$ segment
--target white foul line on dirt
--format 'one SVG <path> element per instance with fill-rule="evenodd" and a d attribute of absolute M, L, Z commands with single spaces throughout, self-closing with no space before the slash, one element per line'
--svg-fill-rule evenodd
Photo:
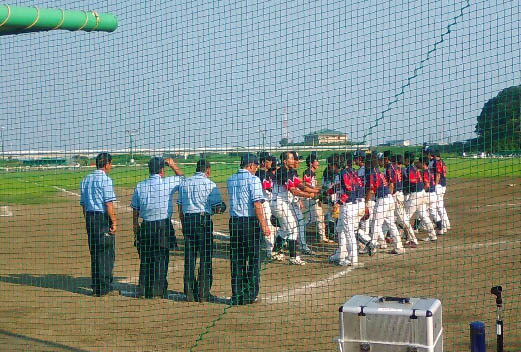
<path fill-rule="evenodd" d="M 312 282 L 296 288 L 288 288 L 282 293 L 271 295 L 268 294 L 261 298 L 262 301 L 268 303 L 286 303 L 295 298 L 301 295 L 310 293 L 309 291 L 325 286 L 334 281 L 345 276 L 353 270 L 352 266 L 330 275 L 327 278 Z M 435 249 L 440 249 L 444 251 L 455 251 L 469 249 L 473 249 L 521 242 L 521 240 L 516 240 L 512 241 L 506 240 L 501 241 L 478 243 L 474 243 L 445 247 L 441 245 L 437 245 Z M 119 283 L 136 283 L 139 277 L 130 277 L 122 280 L 118 280 Z M 170 267 L 168 272 L 170 273 L 181 268 L 181 264 L 177 264 Z M 54 186 L 54 188 L 69 194 L 80 196 L 79 194 Z M 414 252 L 418 253 L 426 251 L 432 252 L 433 248 L 416 249 Z M 226 239 L 230 239 L 228 235 L 218 232 L 214 232 L 214 235 L 222 236 Z M 176 225 L 180 225 L 179 221 L 175 220 L 173 221 Z M 386 258 L 387 259 L 391 259 L 391 257 Z"/>
<path fill-rule="evenodd" d="M 262 300 L 267 303 L 286 303 L 300 295 L 308 293 L 308 291 L 318 288 L 323 287 L 332 282 L 347 275 L 347 274 L 353 270 L 352 266 L 333 274 L 324 279 L 309 283 L 297 288 L 288 288 L 283 293 L 272 295 L 267 294 Z M 446 247 L 442 246 L 438 246 L 435 248 L 444 250 L 453 251 L 486 247 L 517 243 L 521 243 L 521 240 L 514 240 L 512 241 L 505 240 L 501 241 L 478 243 L 471 243 L 463 245 Z M 416 253 L 428 251 L 432 252 L 433 248 L 426 248 L 414 250 Z M 387 259 L 391 259 L 391 257 L 386 258 Z"/>
<path fill-rule="evenodd" d="M 299 295 L 306 294 L 307 291 L 317 288 L 325 286 L 329 283 L 338 279 L 346 275 L 354 269 L 351 266 L 341 271 L 333 274 L 324 279 L 313 282 L 300 287 L 299 288 L 289 289 L 284 292 L 277 295 L 267 295 L 261 299 L 267 303 L 285 303 Z"/>

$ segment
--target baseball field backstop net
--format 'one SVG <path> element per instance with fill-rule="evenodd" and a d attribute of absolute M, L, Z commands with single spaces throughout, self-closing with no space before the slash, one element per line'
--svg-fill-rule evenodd
<path fill-rule="evenodd" d="M 338 308 L 353 295 L 438 298 L 443 306 L 443 344 L 446 351 L 469 351 L 469 322 L 477 320 L 485 322 L 489 350 L 496 345 L 496 302 L 490 287 L 503 286 L 504 346 L 507 351 L 521 350 L 521 213 L 521 89 L 520 2 L 503 0 L 273 1 L 38 1 L 14 0 L 0 7 L 0 344 L 10 350 L 96 351 L 209 350 L 331 351 L 338 348 Z M 131 202 L 137 183 L 148 179 L 150 157 L 171 158 L 187 178 L 194 175 L 199 159 L 210 161 L 210 177 L 229 210 L 214 215 L 209 295 L 203 299 L 186 296 L 186 242 L 174 193 L 171 220 L 177 243 L 169 236 L 168 288 L 150 300 L 142 297 L 139 244 L 135 240 Z M 232 301 L 230 248 L 234 246 L 229 230 L 230 206 L 226 182 L 240 167 L 241 157 L 250 152 L 262 161 L 272 156 L 275 169 L 283 152 L 294 152 L 279 167 L 293 169 L 301 182 L 274 175 L 264 190 L 271 233 L 280 235 L 273 252 L 262 237 L 259 241 L 260 289 L 249 301 Z M 117 223 L 112 292 L 93 292 L 91 278 L 91 256 L 81 201 L 80 181 L 96 168 L 96 156 L 102 151 L 112 155 L 113 209 Z M 366 161 L 355 194 L 344 171 L 353 160 L 354 172 Z M 404 169 L 415 164 L 416 173 L 398 172 L 400 180 L 385 174 L 390 165 Z M 402 181 L 404 221 L 399 221 L 397 192 Z M 276 209 L 276 195 L 293 211 L 289 215 Z M 17 8 L 24 8 L 25 24 L 13 24 Z M 365 204 L 360 213 L 346 213 L 347 205 Z M 318 169 L 303 176 L 307 160 Z M 116 21 L 102 32 L 106 14 Z M 284 198 L 290 188 L 305 192 Z M 388 336 L 402 333 L 386 325 Z M 357 240 L 343 247 L 348 234 Z M 79 11 L 69 23 L 69 11 Z M 175 175 L 166 165 L 165 177 Z M 374 185 L 375 196 L 365 198 Z"/>

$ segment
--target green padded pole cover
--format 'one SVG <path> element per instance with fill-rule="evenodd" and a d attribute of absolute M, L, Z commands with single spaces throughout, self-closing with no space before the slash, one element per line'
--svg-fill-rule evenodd
<path fill-rule="evenodd" d="M 80 30 L 87 31 L 98 31 L 113 32 L 117 27 L 117 20 L 115 16 L 111 14 L 101 13 L 94 11 L 74 11 L 58 9 L 41 9 L 37 7 L 23 7 L 4 5 L 0 5 L 0 35 L 12 34 L 59 29 L 64 29 L 74 31 Z"/>

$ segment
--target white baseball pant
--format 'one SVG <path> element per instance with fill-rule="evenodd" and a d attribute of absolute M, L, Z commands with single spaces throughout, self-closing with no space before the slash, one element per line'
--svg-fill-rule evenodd
<path fill-rule="evenodd" d="M 434 225 L 439 221 L 441 220 L 438 213 L 437 208 L 438 197 L 436 192 L 425 192 L 426 194 L 426 198 L 428 202 L 427 207 L 428 205 L 428 211 L 430 218 Z"/>
<path fill-rule="evenodd" d="M 291 203 L 280 198 L 275 199 L 277 200 L 271 202 L 273 214 L 276 216 L 280 224 L 280 229 L 278 233 L 282 239 L 297 240 L 299 230 L 297 220 L 294 214 L 292 203 Z"/>
<path fill-rule="evenodd" d="M 385 234 L 389 231 L 390 234 L 393 241 L 394 249 L 398 250 L 403 248 L 402 242 L 395 222 L 395 205 L 393 196 L 389 194 L 385 197 L 381 198 L 377 198 L 374 210 L 373 232 L 372 243 L 376 246 L 379 239 L 385 239 Z"/>
<path fill-rule="evenodd" d="M 265 243 L 268 254 L 270 254 L 273 249 L 274 245 L 274 240 L 277 229 L 276 227 L 272 225 L 271 220 L 272 211 L 271 210 L 271 202 L 264 201 L 262 204 L 265 219 L 267 224 L 270 231 L 270 235 L 269 238 L 265 237 Z"/>
<path fill-rule="evenodd" d="M 305 227 L 312 223 L 316 223 L 318 228 L 318 232 L 322 240 L 326 237 L 326 232 L 324 220 L 323 210 L 320 204 L 317 200 L 308 199 L 304 199 L 303 203 L 304 205 L 304 225 Z"/>
<path fill-rule="evenodd" d="M 359 202 L 357 203 L 346 203 L 340 207 L 339 217 L 337 222 L 336 231 L 338 235 L 339 246 L 337 252 L 339 261 L 349 260 L 353 264 L 358 263 L 358 248 L 356 234 L 361 219 L 365 213 L 365 202 Z"/>
<path fill-rule="evenodd" d="M 436 238 L 436 234 L 432 223 L 430 219 L 429 214 L 427 210 L 427 206 L 428 202 L 426 193 L 423 190 L 419 192 L 414 192 L 410 193 L 408 199 L 405 203 L 405 209 L 408 217 L 412 220 L 415 216 L 424 223 L 427 230 L 430 238 Z"/>
<path fill-rule="evenodd" d="M 398 190 L 393 196 L 395 203 L 395 215 L 397 224 L 401 225 L 404 229 L 408 241 L 411 241 L 418 245 L 418 242 L 411 225 L 410 220 L 405 209 L 404 193 Z"/>
<path fill-rule="evenodd" d="M 442 226 L 443 230 L 447 230 L 451 227 L 450 223 L 444 204 L 444 198 L 446 191 L 446 186 L 442 186 L 438 184 L 436 187 L 437 201 L 437 211 L 439 216 L 442 221 Z"/>

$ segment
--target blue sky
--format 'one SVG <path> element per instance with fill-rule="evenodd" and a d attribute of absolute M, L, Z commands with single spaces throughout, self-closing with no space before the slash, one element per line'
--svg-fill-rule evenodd
<path fill-rule="evenodd" d="M 259 129 L 266 130 L 266 143 L 276 145 L 282 136 L 283 111 L 286 107 L 290 140 L 301 141 L 304 134 L 327 128 L 345 132 L 350 140 L 363 140 L 375 145 L 391 139 L 410 139 L 414 143 L 463 140 L 474 137 L 475 122 L 485 102 L 506 87 L 521 84 L 520 34 L 521 4 L 515 1 L 472 1 L 426 62 L 427 55 L 467 4 L 467 0 L 377 1 L 265 1 L 254 4 L 238 1 L 219 2 L 127 1 L 40 1 L 38 7 L 90 10 L 113 13 L 118 17 L 119 27 L 113 34 L 59 31 L 0 37 L 0 75 L 4 83 L 0 86 L 0 125 L 6 126 L 5 145 L 8 150 L 84 149 L 113 150 L 127 147 L 129 138 L 125 131 L 135 129 L 139 131 L 134 140 L 136 148 L 160 148 L 234 146 L 260 146 L 263 140 Z M 35 6 L 31 1 L 10 1 L 10 5 Z M 395 104 L 388 105 L 403 88 L 404 92 Z M 411 79 L 423 60 L 423 68 Z"/>

